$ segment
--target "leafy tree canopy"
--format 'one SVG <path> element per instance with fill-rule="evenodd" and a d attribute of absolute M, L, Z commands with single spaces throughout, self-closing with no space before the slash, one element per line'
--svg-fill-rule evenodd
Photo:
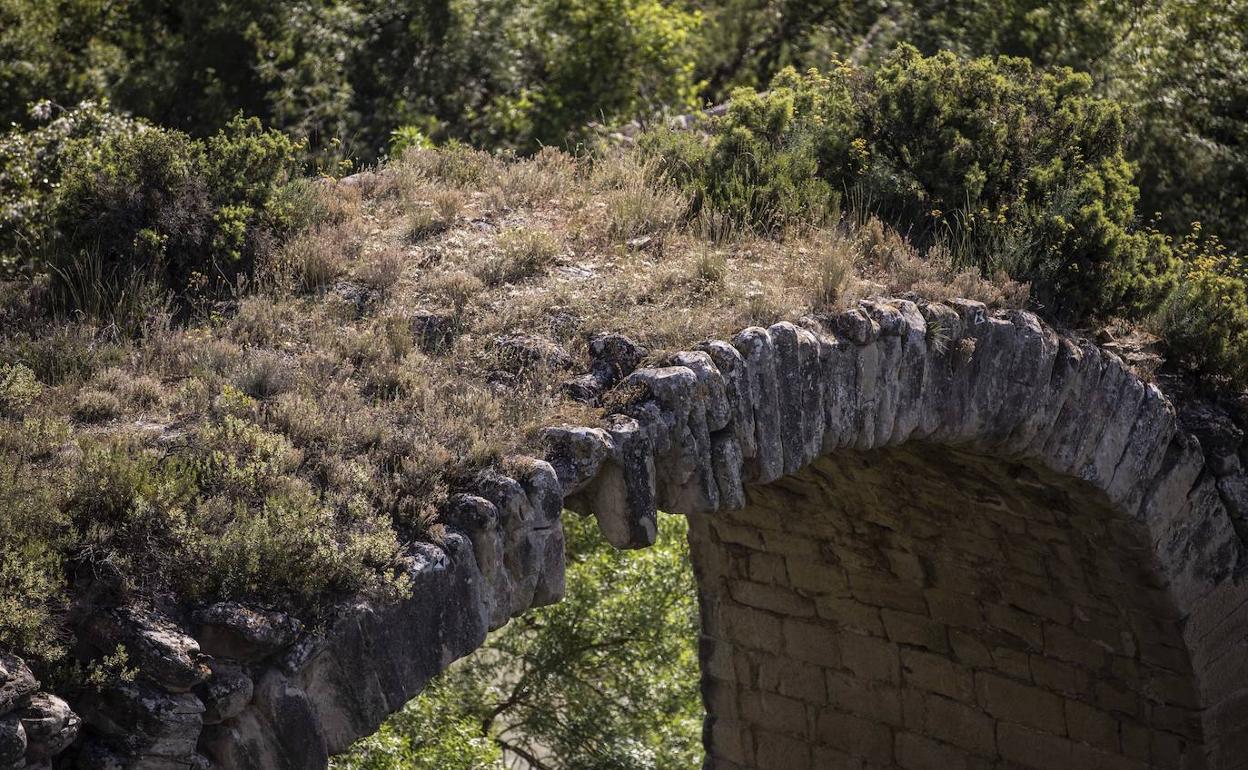
<path fill-rule="evenodd" d="M 395 768 L 442 770 L 485 770 L 519 758 L 536 770 L 686 770 L 699 764 L 702 709 L 698 691 L 696 587 L 689 567 L 685 519 L 663 515 L 655 547 L 623 553 L 606 544 L 593 520 L 569 516 L 564 519 L 568 540 L 567 594 L 560 604 L 525 614 L 491 636 L 484 648 L 444 673 L 427 691 L 388 721 L 378 733 L 359 742 L 350 753 L 335 760 L 336 770 L 388 770 Z"/>

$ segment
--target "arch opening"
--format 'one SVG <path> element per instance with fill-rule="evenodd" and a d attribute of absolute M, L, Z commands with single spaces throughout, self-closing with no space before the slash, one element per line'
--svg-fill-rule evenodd
<path fill-rule="evenodd" d="M 774 483 L 747 488 L 747 505 L 738 511 L 690 515 L 691 552 L 702 605 L 701 645 L 708 767 L 767 770 L 850 767 L 1192 767 L 1204 764 L 1199 690 L 1182 636 L 1182 620 L 1164 586 L 1144 526 L 1121 515 L 1092 485 L 1039 468 L 938 445 L 910 444 L 895 449 L 835 452 Z"/>

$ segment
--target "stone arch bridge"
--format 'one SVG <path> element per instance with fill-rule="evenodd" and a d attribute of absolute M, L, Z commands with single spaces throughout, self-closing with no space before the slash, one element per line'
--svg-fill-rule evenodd
<path fill-rule="evenodd" d="M 396 605 L 349 604 L 325 633 L 265 647 L 275 635 L 263 613 L 201 615 L 189 630 L 229 673 L 188 690 L 139 682 L 109 702 L 133 767 L 319 768 L 419 692 L 432 675 L 481 644 L 487 631 L 530 607 L 558 600 L 563 590 L 562 509 L 595 515 L 612 544 L 631 549 L 654 541 L 656 509 L 686 514 L 700 594 L 708 769 L 806 770 L 847 767 L 1248 768 L 1248 562 L 1245 551 L 1248 487 L 1240 459 L 1242 432 L 1216 408 L 1184 422 L 1157 386 L 1141 381 L 1112 353 L 1063 337 L 1026 312 L 989 313 L 980 303 L 879 300 L 825 319 L 746 329 L 729 342 L 711 341 L 627 377 L 629 403 L 596 427 L 550 429 L 547 460 L 516 460 L 506 474 L 483 477 L 474 495 L 459 495 L 443 521 L 441 543 L 414 545 L 407 565 L 416 583 L 413 599 Z"/>

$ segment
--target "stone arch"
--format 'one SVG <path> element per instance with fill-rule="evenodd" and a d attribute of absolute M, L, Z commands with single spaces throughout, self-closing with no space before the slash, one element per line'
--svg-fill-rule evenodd
<path fill-rule="evenodd" d="M 1248 593 L 1241 579 L 1244 544 L 1235 529 L 1242 473 L 1233 451 L 1218 458 L 1178 424 L 1171 404 L 1156 386 L 1137 379 L 1116 355 L 1060 336 L 1027 312 L 990 313 L 978 302 L 871 301 L 835 317 L 744 330 L 729 343 L 714 341 L 671 357 L 668 366 L 636 371 L 627 383 L 639 395 L 600 429 L 559 429 L 549 433 L 568 508 L 596 515 L 614 545 L 640 548 L 653 540 L 655 509 L 688 514 L 703 603 L 703 655 L 709 767 L 779 768 L 1006 763 L 1059 766 L 1241 767 L 1248 763 Z M 993 600 L 958 607 L 956 590 L 946 597 L 950 614 L 973 605 L 979 620 L 960 624 L 939 616 L 930 594 L 975 578 L 973 560 L 933 581 L 907 527 L 946 525 L 928 545 L 940 557 L 956 551 L 948 540 L 977 533 L 949 524 L 952 503 L 967 503 L 964 487 L 989 483 L 1041 523 L 1011 514 L 1022 538 L 1043 546 L 1042 524 L 1074 568 L 1091 559 L 1072 587 L 1041 566 L 1050 583 L 998 587 Z M 913 547 L 898 549 L 899 564 L 878 570 L 897 584 L 864 582 L 871 570 L 844 566 L 855 558 L 880 561 L 881 552 L 820 559 L 811 549 L 835 544 L 817 533 L 848 505 L 859 522 L 870 513 L 863 492 L 907 494 L 904 483 L 845 469 L 861 462 L 939 476 L 942 462 L 962 466 L 944 475 L 949 497 L 924 507 L 940 516 L 893 523 L 892 532 Z M 975 660 L 974 635 L 1001 635 L 1000 659 Z M 979 566 L 999 574 L 1011 565 L 1005 554 L 985 553 Z M 975 514 L 972 525 L 995 525 L 992 516 Z M 966 650 L 950 649 L 954 629 Z M 907 586 L 898 571 L 920 575 Z"/>
<path fill-rule="evenodd" d="M 709 768 L 770 770 L 844 766 L 1248 767 L 1248 561 L 1245 556 L 1248 480 L 1240 461 L 1244 433 L 1214 408 L 1182 426 L 1169 399 L 1110 353 L 1059 335 L 1027 312 L 991 313 L 980 303 L 878 300 L 833 316 L 744 330 L 729 342 L 713 340 L 628 376 L 623 391 L 632 398 L 599 426 L 548 429 L 546 461 L 523 457 L 478 479 L 474 493 L 456 496 L 428 542 L 412 544 L 402 564 L 414 584 L 411 599 L 386 603 L 358 597 L 339 606 L 328 625 L 291 639 L 261 613 L 225 605 L 183 621 L 126 619 L 141 671 L 180 674 L 197 666 L 200 650 L 216 657 L 208 680 L 149 676 L 77 703 L 87 734 L 75 750 L 81 767 L 318 768 L 419 693 L 433 675 L 482 644 L 488 630 L 563 595 L 562 509 L 595 515 L 612 544 L 632 549 L 653 543 L 657 509 L 688 515 L 704 618 L 701 649 Z"/>

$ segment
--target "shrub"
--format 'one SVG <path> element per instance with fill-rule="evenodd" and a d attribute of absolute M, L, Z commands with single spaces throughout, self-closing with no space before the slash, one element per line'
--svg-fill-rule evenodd
<path fill-rule="evenodd" d="M 72 541 L 61 507 L 62 476 L 46 466 L 46 460 L 60 449 L 68 434 L 68 426 L 62 421 L 27 418 L 19 422 L 0 421 L 0 504 L 4 524 L 0 528 L 0 647 L 38 661 L 51 661 L 64 653 L 54 619 L 64 606 L 63 554 Z"/>
<path fill-rule="evenodd" d="M 811 70 L 803 79 L 790 69 L 777 78 L 770 93 L 760 94 L 748 89 L 736 89 L 725 115 L 711 121 L 709 142 L 687 132 L 661 131 L 646 137 L 643 143 L 661 156 L 674 179 L 695 195 L 695 212 L 701 207 L 709 208 L 742 229 L 765 234 L 774 233 L 795 220 L 823 220 L 836 212 L 841 193 L 841 177 L 852 178 L 862 169 L 864 154 L 859 118 L 852 91 L 858 73 L 844 66 L 828 77 Z"/>
<path fill-rule="evenodd" d="M 250 356 L 235 379 L 235 383 L 242 392 L 256 399 L 268 399 L 291 390 L 295 385 L 295 376 L 290 363 L 281 356 L 270 352 L 259 352 Z"/>
<path fill-rule="evenodd" d="M 1018 278 L 1032 281 L 1036 298 L 1056 315 L 1077 318 L 1107 306 L 1146 305 L 1161 297 L 1152 284 L 1155 255 L 1145 234 L 1131 231 L 1138 195 L 1124 151 L 1126 137 L 1121 106 L 1092 94 L 1092 78 L 1065 68 L 1040 73 L 1025 59 L 961 59 L 948 53 L 926 58 L 905 47 L 883 64 L 871 81 L 873 99 L 865 120 L 872 154 L 868 185 L 883 215 L 905 230 L 930 231 L 929 241 L 944 231 L 962 262 L 977 266 L 987 274 L 1002 266 Z"/>
<path fill-rule="evenodd" d="M 492 286 L 515 281 L 538 274 L 548 268 L 555 260 L 559 253 L 560 245 L 553 236 L 542 230 L 526 228 L 515 228 L 503 232 L 498 236 L 496 251 L 477 267 L 476 274 L 487 285 Z"/>
<path fill-rule="evenodd" d="M 948 53 L 923 58 L 914 48 L 902 47 L 873 71 L 838 63 L 829 73 L 782 71 L 766 95 L 738 89 L 724 117 L 711 120 L 709 140 L 668 132 L 646 139 L 646 146 L 663 157 L 670 174 L 699 197 L 703 206 L 743 228 L 773 233 L 794 220 L 837 219 L 843 199 L 866 212 L 872 211 L 925 247 L 942 243 L 960 264 L 974 266 L 988 276 L 1003 267 L 1015 278 L 1033 282 L 1036 298 L 1057 316 L 1077 318 L 1107 306 L 1145 307 L 1158 300 L 1166 287 L 1170 255 L 1149 236 L 1132 230 L 1137 195 L 1125 157 L 1122 111 L 1115 103 L 1091 95 L 1091 79 L 1068 69 L 1039 72 L 1022 59 L 962 59 Z"/>
<path fill-rule="evenodd" d="M 23 333 L 18 331 L 9 338 L 0 340 L 0 358 L 20 362 L 31 370 L 38 381 L 49 386 L 88 379 L 98 370 L 121 361 L 126 353 L 115 340 L 106 340 L 92 324 L 70 324 L 41 325 Z"/>
<path fill-rule="evenodd" d="M 1177 250 L 1182 256 L 1182 271 L 1176 287 L 1154 316 L 1154 322 L 1164 338 L 1170 359 L 1213 380 L 1229 380 L 1239 388 L 1248 382 L 1248 266 L 1242 257 L 1230 254 L 1214 239 L 1203 240 L 1198 229 L 1179 244 Z"/>
<path fill-rule="evenodd" d="M 73 407 L 73 414 L 76 419 L 89 423 L 102 422 L 116 417 L 121 413 L 122 407 L 121 403 L 117 396 L 110 392 L 98 390 L 84 390 L 76 397 Z"/>
<path fill-rule="evenodd" d="M 297 157 L 298 145 L 282 132 L 264 129 L 259 120 L 239 115 L 218 132 L 205 141 L 203 172 L 207 177 L 210 197 L 214 207 L 213 222 L 216 231 L 209 245 L 213 265 L 225 265 L 225 274 L 232 275 L 250 270 L 252 261 L 265 244 L 265 239 L 288 229 L 303 216 L 297 206 L 282 195 L 283 188 L 298 169 Z"/>
<path fill-rule="evenodd" d="M 0 647 L 39 659 L 57 659 L 64 653 L 53 627 L 53 613 L 62 602 L 64 583 L 62 575 L 62 555 L 54 542 L 21 526 L 10 523 L 0 530 Z M 9 504 L 5 491 L 0 489 L 0 501 Z"/>
<path fill-rule="evenodd" d="M 340 511 L 298 483 L 268 494 L 260 505 L 214 497 L 198 503 L 193 518 L 196 534 L 194 551 L 196 567 L 185 571 L 185 587 L 191 596 L 218 598 L 277 598 L 300 605 L 339 592 L 364 590 L 390 585 L 386 570 L 393 562 L 399 548 L 394 532 L 382 516 L 372 512 L 367 500 L 359 498 L 348 501 Z"/>
<path fill-rule="evenodd" d="M 389 248 L 373 254 L 355 270 L 354 277 L 366 286 L 384 294 L 390 291 L 402 278 L 406 258 L 404 253 L 396 248 Z"/>
<path fill-rule="evenodd" d="M 21 364 L 0 364 L 0 417 L 11 415 L 20 415 L 31 405 L 41 392 L 42 388 L 32 370 Z"/>
<path fill-rule="evenodd" d="M 166 589 L 177 569 L 185 560 L 186 510 L 195 488 L 181 461 L 171 461 L 123 439 L 81 439 L 82 457 L 70 477 L 64 507 L 73 526 L 76 556 L 100 579 L 100 586 L 122 593 Z"/>
<path fill-rule="evenodd" d="M 429 149 L 433 146 L 427 136 L 419 127 L 412 125 L 404 125 L 398 127 L 390 132 L 389 143 L 389 157 L 398 158 L 402 156 L 409 150 Z"/>
<path fill-rule="evenodd" d="M 173 591 L 187 598 L 245 598 L 278 603 L 296 610 L 308 609 L 339 592 L 402 589 L 390 570 L 399 547 L 392 526 L 357 489 L 317 494 L 307 482 L 294 477 L 304 456 L 288 440 L 242 418 L 228 415 L 201 428 L 190 446 L 166 455 L 122 439 L 82 440 L 82 456 L 62 501 L 49 501 L 30 536 L 18 543 L 29 552 L 13 570 L 0 570 L 0 580 L 15 582 L 56 584 L 61 554 L 73 553 L 103 579 L 103 586 L 120 593 Z M 14 549 L 13 536 L 0 533 L 0 553 Z M 44 480 L 37 491 L 49 496 L 59 487 Z M 0 504 L 14 497 L 4 485 L 0 478 Z M 34 623 L 48 619 L 36 609 L 27 613 Z M 58 519 L 69 536 L 53 537 Z M 28 508 L 41 500 L 37 496 L 22 505 Z M 58 518 L 57 507 L 67 512 L 68 520 Z"/>
<path fill-rule="evenodd" d="M 106 103 L 84 102 L 71 110 L 61 110 L 45 101 L 31 107 L 31 118 L 39 122 L 31 131 L 13 127 L 0 138 L 0 278 L 19 271 L 31 272 L 48 224 L 53 193 L 66 168 L 93 152 L 105 138 L 132 133 L 144 124 L 112 113 Z"/>
<path fill-rule="evenodd" d="M 112 306 L 149 284 L 189 301 L 250 275 L 257 256 L 288 225 L 290 212 L 278 210 L 278 189 L 293 168 L 296 146 L 280 133 L 262 131 L 257 121 L 238 118 L 216 135 L 202 142 L 179 132 L 140 126 L 135 131 L 104 136 L 92 151 L 81 153 L 68 165 L 50 204 L 50 233 L 40 255 L 54 276 L 54 288 L 66 309 L 92 311 Z"/>

